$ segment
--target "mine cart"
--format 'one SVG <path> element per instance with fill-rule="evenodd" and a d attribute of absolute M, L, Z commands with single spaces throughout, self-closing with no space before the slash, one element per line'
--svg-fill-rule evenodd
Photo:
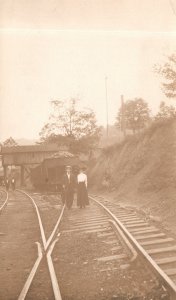
<path fill-rule="evenodd" d="M 62 179 L 64 174 L 65 168 L 68 165 L 72 166 L 72 170 L 75 175 L 78 173 L 78 170 L 81 163 L 78 157 L 68 152 L 64 152 L 60 153 L 58 152 L 51 157 L 44 160 L 40 165 L 35 168 L 31 169 L 31 181 L 33 185 L 36 189 L 43 190 L 53 191 L 57 192 L 61 191 L 61 187 Z"/>

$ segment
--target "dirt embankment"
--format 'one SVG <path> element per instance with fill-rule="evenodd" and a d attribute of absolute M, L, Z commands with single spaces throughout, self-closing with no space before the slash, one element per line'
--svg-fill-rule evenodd
<path fill-rule="evenodd" d="M 89 180 L 91 188 L 108 197 L 114 201 L 128 205 L 137 207 L 145 212 L 148 216 L 161 223 L 170 231 L 176 232 L 176 223 L 175 219 L 176 211 L 176 120 L 170 120 L 163 123 L 154 124 L 139 136 L 127 137 L 123 143 L 104 149 L 98 159 L 92 163 L 89 172 Z"/>

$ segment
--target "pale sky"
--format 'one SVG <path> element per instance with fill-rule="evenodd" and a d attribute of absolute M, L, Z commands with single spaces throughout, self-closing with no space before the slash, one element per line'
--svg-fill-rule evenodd
<path fill-rule="evenodd" d="M 44 0 L 0 0 L 0 67 L 1 71 L 0 92 L 0 142 L 11 136 L 17 138 L 38 138 L 38 134 L 44 124 L 47 120 L 50 112 L 50 106 L 49 102 L 53 99 L 68 99 L 72 97 L 79 97 L 82 106 L 89 107 L 95 111 L 99 124 L 106 125 L 105 76 L 107 76 L 108 105 L 109 123 L 114 123 L 120 104 L 120 95 L 123 94 L 126 101 L 135 97 L 141 97 L 148 102 L 153 113 L 157 112 L 160 101 L 165 101 L 170 105 L 170 100 L 166 99 L 161 90 L 161 78 L 153 72 L 154 63 L 161 63 L 165 61 L 167 56 L 176 50 L 176 1 L 172 0 L 91 0 Z"/>

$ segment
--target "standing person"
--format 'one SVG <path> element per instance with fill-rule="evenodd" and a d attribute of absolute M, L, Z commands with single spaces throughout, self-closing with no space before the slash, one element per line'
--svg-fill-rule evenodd
<path fill-rule="evenodd" d="M 77 181 L 78 185 L 77 192 L 77 205 L 81 208 L 85 208 L 85 206 L 89 204 L 87 188 L 87 176 L 84 172 L 83 168 L 81 168 L 79 174 L 77 176 Z"/>
<path fill-rule="evenodd" d="M 10 180 L 7 178 L 5 178 L 5 183 L 6 191 L 9 191 L 10 184 Z"/>
<path fill-rule="evenodd" d="M 12 189 L 14 192 L 15 189 L 16 181 L 14 177 L 12 177 L 11 182 Z"/>
<path fill-rule="evenodd" d="M 65 173 L 63 177 L 62 184 L 62 189 L 63 189 L 62 194 L 62 198 L 63 204 L 64 202 L 69 210 L 72 207 L 74 195 L 75 179 L 73 173 L 72 175 L 72 170 L 71 166 L 66 166 Z"/>

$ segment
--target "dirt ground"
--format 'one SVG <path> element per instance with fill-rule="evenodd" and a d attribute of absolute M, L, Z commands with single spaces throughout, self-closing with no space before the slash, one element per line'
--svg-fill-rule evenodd
<path fill-rule="evenodd" d="M 99 272 L 99 265 L 92 258 L 98 257 L 104 249 L 97 240 L 96 233 L 91 235 L 77 234 L 78 235 L 68 234 L 65 239 L 60 238 L 52 254 L 54 265 L 63 296 L 63 300 L 110 300 L 114 299 L 123 300 L 152 300 L 169 299 L 157 280 L 139 263 L 134 264 L 127 268 L 121 268 L 117 263 L 117 269 L 109 272 Z M 10 193 L 10 198 L 7 206 L 0 216 L 1 233 L 0 236 L 0 249 L 1 257 L 0 280 L 1 284 L 0 295 L 0 300 L 16 300 L 31 269 L 36 259 L 37 251 L 35 241 L 41 240 L 38 228 L 38 224 L 31 202 L 26 199 L 25 206 L 19 199 L 18 195 Z M 57 220 L 61 205 L 58 196 L 34 194 L 33 195 L 39 207 L 47 239 Z M 49 276 L 45 262 L 43 261 L 34 279 L 33 288 L 26 299 L 35 300 L 54 300 L 53 293 L 50 291 L 51 287 Z M 65 221 L 67 225 L 68 219 L 68 211 L 65 212 Z M 69 213 L 73 214 L 72 209 Z"/>
<path fill-rule="evenodd" d="M 9 192 L 9 200 L 6 206 L 0 215 L 0 284 L 0 300 L 16 300 L 20 293 L 24 283 L 32 267 L 37 255 L 37 247 L 35 243 L 37 241 L 41 241 L 38 227 L 38 223 L 33 210 L 32 204 L 28 201 L 24 201 L 16 194 Z"/>
<path fill-rule="evenodd" d="M 123 264 L 119 261 L 100 263 L 94 260 L 96 257 L 107 256 L 107 250 L 103 240 L 99 239 L 97 233 L 91 233 L 87 234 L 83 232 L 70 233 L 62 234 L 62 230 L 68 229 L 69 223 L 69 218 L 74 211 L 66 211 L 64 220 L 61 225 L 61 236 L 59 240 L 58 245 L 55 249 L 53 254 L 53 258 L 63 300 L 110 300 L 114 299 L 123 300 L 149 300 L 170 299 L 161 287 L 159 282 L 143 264 L 141 261 L 136 261 L 128 265 L 126 260 Z M 110 252 L 110 246 L 108 246 Z"/>
<path fill-rule="evenodd" d="M 0 264 L 0 300 L 16 300 L 18 297 L 37 258 L 37 247 L 36 242 L 42 243 L 37 217 L 31 200 L 16 192 L 9 191 L 9 200 L 0 215 L 0 258 L 1 256 Z M 58 199 L 58 196 L 54 197 L 45 195 L 43 196 L 34 194 L 37 204 L 39 208 L 44 227 L 46 239 L 51 233 L 60 213 L 61 204 Z M 34 280 L 33 288 L 27 299 L 36 300 L 52 300 L 54 299 L 46 262 L 43 258 Z"/>

